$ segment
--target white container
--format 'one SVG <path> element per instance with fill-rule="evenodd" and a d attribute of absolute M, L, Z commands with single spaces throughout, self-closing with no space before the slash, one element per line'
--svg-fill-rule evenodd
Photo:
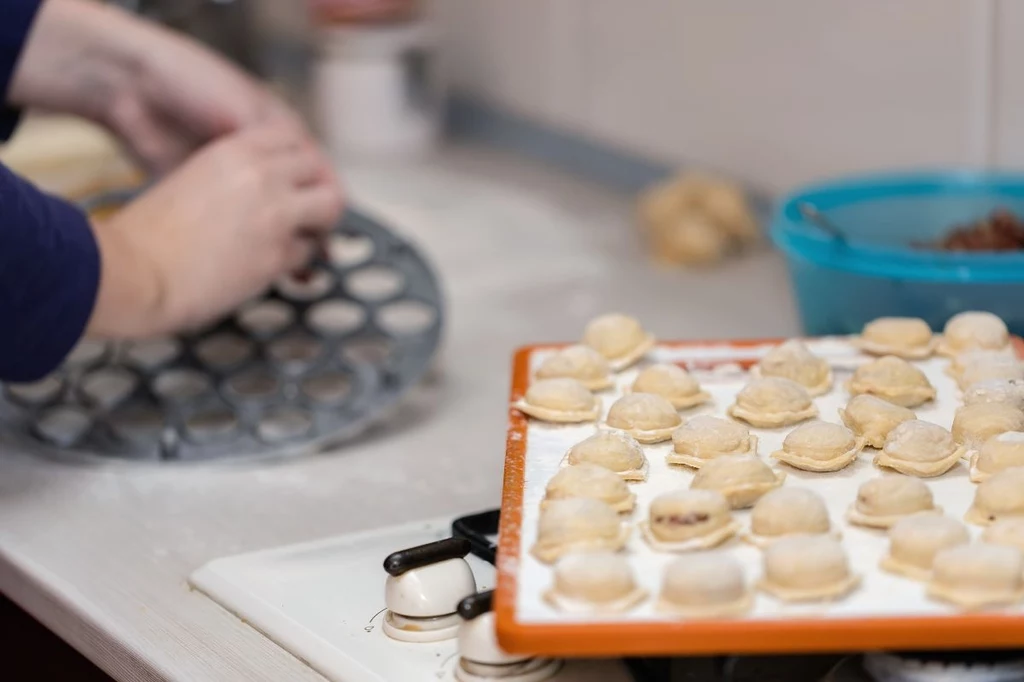
<path fill-rule="evenodd" d="M 319 36 L 320 53 L 315 69 L 315 111 L 320 130 L 331 152 L 339 159 L 362 158 L 388 158 L 418 156 L 432 149 L 438 141 L 443 117 L 445 90 L 434 32 L 426 21 L 419 21 L 399 25 L 340 26 L 321 29 Z"/>

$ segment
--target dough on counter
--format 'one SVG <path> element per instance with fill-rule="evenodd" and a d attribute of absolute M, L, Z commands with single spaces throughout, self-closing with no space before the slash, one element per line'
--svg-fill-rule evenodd
<path fill-rule="evenodd" d="M 1024 556 L 1018 548 L 982 543 L 968 544 L 941 550 L 934 558 L 930 580 L 927 589 L 928 596 L 965 609 L 978 609 L 1011 605 L 1019 602 L 1024 595 Z"/>
<path fill-rule="evenodd" d="M 612 431 L 599 431 L 571 447 L 566 454 L 565 462 L 568 467 L 586 463 L 595 464 L 613 471 L 623 479 L 629 481 L 641 481 L 647 479 L 648 462 L 641 446 L 635 439 L 624 433 Z"/>
<path fill-rule="evenodd" d="M 673 452 L 666 456 L 666 461 L 671 464 L 681 464 L 699 469 L 708 461 L 726 455 L 756 454 L 757 437 L 751 434 L 746 426 L 737 422 L 707 415 L 697 415 L 676 429 L 672 433 Z"/>
<path fill-rule="evenodd" d="M 543 599 L 556 610 L 571 613 L 619 613 L 631 609 L 646 598 L 646 592 L 637 584 L 634 573 L 627 559 L 621 555 L 608 552 L 584 552 L 568 555 L 558 560 L 553 571 L 553 582 L 550 588 L 544 592 Z"/>
<path fill-rule="evenodd" d="M 691 483 L 691 489 L 700 490 L 715 490 L 724 496 L 732 509 L 744 509 L 753 505 L 768 492 L 782 485 L 786 477 L 786 473 L 776 471 L 763 461 L 754 455 L 725 455 L 709 461 L 698 471 Z"/>
<path fill-rule="evenodd" d="M 600 400 L 590 391 L 575 379 L 541 379 L 533 382 L 521 400 L 515 403 L 514 407 L 525 414 L 538 420 L 557 423 L 576 423 L 596 420 L 600 414 Z"/>
<path fill-rule="evenodd" d="M 664 397 L 646 393 L 631 393 L 621 397 L 613 403 L 609 410 L 606 420 L 607 427 L 624 431 L 641 443 L 656 443 L 670 439 L 675 428 L 681 425 L 682 420 L 674 407 Z"/>
<path fill-rule="evenodd" d="M 961 390 L 966 390 L 977 383 L 1000 380 L 1024 380 L 1024 363 L 1015 357 L 1008 356 L 982 358 L 965 365 L 956 379 Z"/>
<path fill-rule="evenodd" d="M 801 422 L 817 416 L 819 412 L 804 387 L 788 379 L 773 377 L 751 380 L 737 395 L 735 403 L 728 408 L 729 415 L 757 427 L 768 428 L 776 428 Z"/>
<path fill-rule="evenodd" d="M 1013 467 L 1024 467 L 1024 432 L 1018 431 L 1009 431 L 990 438 L 976 451 L 972 453 L 970 465 L 970 477 L 973 483 L 981 483 L 997 473 Z"/>
<path fill-rule="evenodd" d="M 833 529 L 824 499 L 817 493 L 806 488 L 782 487 L 765 494 L 754 506 L 751 515 L 750 532 L 744 535 L 744 539 L 759 547 L 767 547 L 785 536 L 796 535 L 829 535 L 839 538 L 839 531 Z"/>
<path fill-rule="evenodd" d="M 995 380 L 976 383 L 964 392 L 963 401 L 966 406 L 980 403 L 1008 403 L 1024 410 L 1024 381 L 1012 380 Z"/>
<path fill-rule="evenodd" d="M 845 408 L 839 408 L 839 415 L 844 424 L 856 434 L 864 438 L 867 446 L 878 449 L 882 448 L 888 435 L 895 427 L 904 422 L 916 419 L 915 413 L 909 409 L 889 402 L 873 395 L 863 394 L 852 397 Z"/>
<path fill-rule="evenodd" d="M 639 525 L 645 541 L 656 551 L 671 552 L 705 549 L 719 545 L 735 535 L 739 528 L 739 523 L 733 519 L 729 505 L 724 496 L 714 490 L 682 490 L 661 494 L 654 498 L 650 505 L 648 519 Z"/>
<path fill-rule="evenodd" d="M 678 365 L 670 364 L 656 364 L 644 368 L 637 376 L 631 387 L 631 392 L 653 394 L 663 397 L 676 409 L 687 409 L 711 400 L 711 396 L 702 390 L 698 382 L 685 370 Z"/>
<path fill-rule="evenodd" d="M 987 312 L 970 311 L 954 315 L 946 323 L 938 350 L 940 354 L 952 357 L 968 350 L 997 350 L 1007 347 L 1010 343 L 1008 330 L 1004 322 L 997 316 Z"/>
<path fill-rule="evenodd" d="M 603 502 L 619 512 L 631 512 L 635 505 L 635 497 L 624 480 L 618 473 L 599 465 L 587 462 L 563 468 L 551 478 L 546 487 L 545 498 L 541 503 L 543 507 L 556 500 L 579 498 L 591 498 Z"/>
<path fill-rule="evenodd" d="M 770 350 L 752 370 L 752 375 L 761 378 L 774 377 L 788 379 L 803 386 L 810 396 L 819 396 L 828 392 L 834 383 L 831 369 L 827 361 L 813 354 L 804 343 L 797 339 L 791 339 Z"/>
<path fill-rule="evenodd" d="M 847 385 L 847 389 L 852 396 L 864 394 L 873 395 L 903 407 L 913 408 L 931 400 L 935 397 L 936 391 L 922 371 L 905 360 L 895 356 L 884 356 L 857 368 Z"/>
<path fill-rule="evenodd" d="M 939 476 L 953 468 L 965 453 L 965 449 L 957 445 L 950 432 L 938 425 L 916 419 L 901 423 L 892 430 L 887 438 L 882 450 L 878 452 L 874 460 L 876 466 L 893 469 L 901 473 L 925 478 Z"/>
<path fill-rule="evenodd" d="M 749 611 L 754 601 L 739 561 L 724 552 L 716 551 L 691 555 L 673 560 L 665 567 L 659 597 L 655 605 L 656 611 L 690 618 L 724 618 L 740 616 Z"/>
<path fill-rule="evenodd" d="M 617 313 L 610 313 L 595 318 L 586 325 L 583 335 L 582 344 L 592 348 L 600 353 L 609 363 L 613 370 L 620 371 L 636 363 L 653 347 L 655 340 L 653 336 L 644 330 L 639 321 L 632 317 Z"/>
<path fill-rule="evenodd" d="M 782 449 L 772 453 L 772 457 L 791 466 L 802 470 L 814 472 L 828 472 L 840 470 L 853 463 L 865 445 L 864 438 L 858 438 L 851 430 L 844 426 L 819 420 L 815 420 L 801 425 L 789 433 L 784 440 Z"/>
<path fill-rule="evenodd" d="M 609 362 L 597 351 L 587 346 L 581 345 L 575 345 L 562 349 L 547 357 L 541 364 L 536 373 L 537 379 L 547 379 L 562 378 L 575 379 L 589 390 L 596 391 L 607 389 L 614 384 Z"/>
<path fill-rule="evenodd" d="M 533 556 L 543 563 L 552 563 L 566 554 L 584 551 L 619 551 L 626 545 L 630 532 L 629 526 L 621 521 L 617 512 L 607 504 L 589 497 L 550 501 L 539 514 L 537 539 L 532 549 Z"/>
<path fill-rule="evenodd" d="M 965 515 L 965 520 L 976 525 L 986 526 L 1005 518 L 1015 518 L 1024 517 L 1024 467 L 1011 467 L 992 475 L 976 487 L 973 503 Z"/>
<path fill-rule="evenodd" d="M 1024 431 L 1024 411 L 1014 406 L 1003 403 L 982 403 L 960 407 L 956 411 L 951 431 L 955 441 L 971 450 L 977 449 L 991 437 L 1010 431 Z"/>
<path fill-rule="evenodd" d="M 889 552 L 881 559 L 880 566 L 885 571 L 920 581 L 926 581 L 930 574 L 933 561 L 937 553 L 948 548 L 970 543 L 970 536 L 965 525 L 954 519 L 938 514 L 915 514 L 899 520 L 889 531 Z"/>
<path fill-rule="evenodd" d="M 902 475 L 887 475 L 866 481 L 859 487 L 856 500 L 847 510 L 847 519 L 850 523 L 871 528 L 890 528 L 901 519 L 913 514 L 941 513 L 941 508 L 935 505 L 933 494 L 926 484 L 918 478 Z"/>
<path fill-rule="evenodd" d="M 981 536 L 982 541 L 990 544 L 1014 547 L 1024 552 L 1024 518 L 1007 518 L 995 522 L 985 528 Z"/>
<path fill-rule="evenodd" d="M 845 551 L 837 540 L 824 535 L 798 535 L 783 538 L 767 547 L 763 556 L 763 574 L 758 584 L 759 589 L 781 600 L 789 602 L 834 600 L 847 595 L 859 585 L 860 577 L 852 573 Z"/>
<path fill-rule="evenodd" d="M 932 355 L 937 343 L 928 324 L 920 318 L 906 317 L 881 317 L 870 322 L 863 327 L 861 335 L 854 340 L 854 344 L 867 353 L 874 355 L 890 355 L 910 359 L 924 359 Z"/>

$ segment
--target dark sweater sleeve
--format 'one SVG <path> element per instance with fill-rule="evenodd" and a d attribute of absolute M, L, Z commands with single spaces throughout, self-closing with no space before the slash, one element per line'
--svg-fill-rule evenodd
<path fill-rule="evenodd" d="M 0 140 L 7 140 L 18 123 L 19 112 L 5 105 L 12 77 L 26 39 L 42 0 L 0 0 Z"/>

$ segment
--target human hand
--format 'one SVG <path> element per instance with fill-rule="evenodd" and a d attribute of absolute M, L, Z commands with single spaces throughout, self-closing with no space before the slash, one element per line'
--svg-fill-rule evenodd
<path fill-rule="evenodd" d="M 319 239 L 334 226 L 342 210 L 342 197 L 332 169 L 299 127 L 278 120 L 229 135 L 205 147 L 169 176 L 95 229 L 102 257 L 101 289 L 87 330 L 90 335 L 119 338 L 140 338 L 199 326 L 218 317 L 262 290 L 276 278 L 308 263 Z"/>

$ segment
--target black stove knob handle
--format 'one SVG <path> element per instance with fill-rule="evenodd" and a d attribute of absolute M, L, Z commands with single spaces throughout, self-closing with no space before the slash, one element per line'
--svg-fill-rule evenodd
<path fill-rule="evenodd" d="M 460 601 L 457 607 L 457 613 L 465 620 L 469 621 L 492 610 L 494 590 L 487 590 L 469 596 Z"/>
<path fill-rule="evenodd" d="M 453 537 L 394 552 L 385 559 L 383 565 L 385 571 L 393 577 L 397 577 L 411 570 L 448 560 L 467 557 L 471 549 L 470 542 L 464 538 Z"/>

